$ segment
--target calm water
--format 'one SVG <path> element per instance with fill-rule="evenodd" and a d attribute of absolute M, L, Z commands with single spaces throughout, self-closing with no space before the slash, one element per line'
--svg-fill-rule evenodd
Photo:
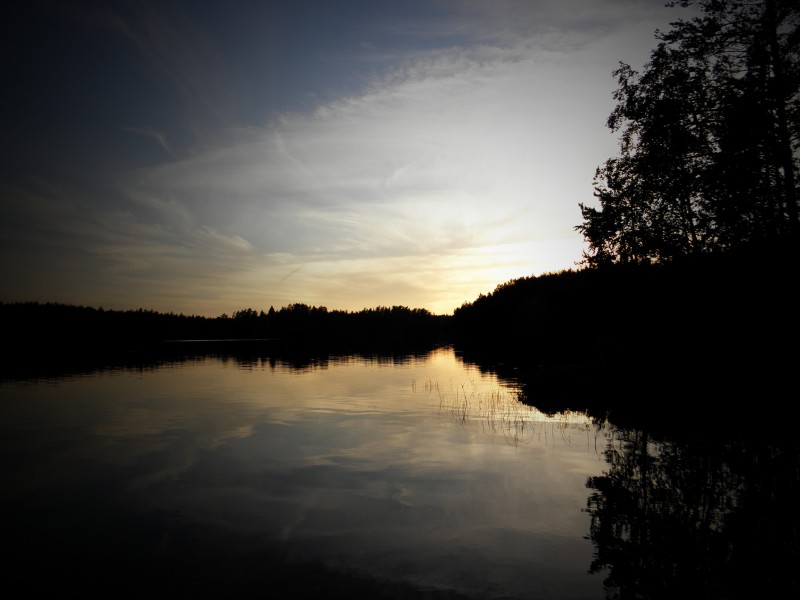
<path fill-rule="evenodd" d="M 686 484 L 696 456 L 672 457 L 675 446 L 656 443 L 640 432 L 617 432 L 573 414 L 548 417 L 519 402 L 513 388 L 461 362 L 449 348 L 421 357 L 402 359 L 333 358 L 299 368 L 274 360 L 195 359 L 143 370 L 121 370 L 46 381 L 1 384 L 0 392 L 5 538 L 15 557 L 6 563 L 7 585 L 18 579 L 30 593 L 40 588 L 72 595 L 159 596 L 262 597 L 280 587 L 294 590 L 284 597 L 308 597 L 345 591 L 351 596 L 509 598 L 601 598 L 639 590 L 625 585 L 626 569 L 641 588 L 646 573 L 653 598 L 673 579 L 686 547 L 704 556 L 736 506 L 746 477 L 703 458 L 701 484 Z M 665 470 L 678 464 L 678 475 Z"/>

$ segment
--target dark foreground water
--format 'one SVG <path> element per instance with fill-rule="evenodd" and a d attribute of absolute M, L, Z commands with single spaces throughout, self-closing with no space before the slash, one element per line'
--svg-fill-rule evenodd
<path fill-rule="evenodd" d="M 518 400 L 514 387 L 463 363 L 449 348 L 421 356 L 402 358 L 343 357 L 312 361 L 301 367 L 273 359 L 194 358 L 144 369 L 122 369 L 44 380 L 0 383 L 3 490 L 4 583 L 7 589 L 19 585 L 25 598 L 43 591 L 62 597 L 253 597 L 476 598 L 735 597 L 746 591 L 797 590 L 797 454 L 783 447 L 706 439 L 673 441 L 594 422 L 579 414 L 545 415 Z"/>

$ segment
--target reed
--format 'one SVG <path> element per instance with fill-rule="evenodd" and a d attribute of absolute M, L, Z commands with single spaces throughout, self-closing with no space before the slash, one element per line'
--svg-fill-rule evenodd
<path fill-rule="evenodd" d="M 569 445 L 576 443 L 579 433 L 582 441 L 584 434 L 588 444 L 594 431 L 595 440 L 605 424 L 583 413 L 570 411 L 549 415 L 521 401 L 521 391 L 499 387 L 483 390 L 474 380 L 444 387 L 437 382 L 427 379 L 424 383 L 425 394 L 438 396 L 438 413 L 463 424 L 478 423 L 485 434 L 502 437 L 508 443 L 515 446 L 536 441 L 548 444 L 558 442 Z M 417 386 L 415 381 L 411 386 L 416 392 Z"/>

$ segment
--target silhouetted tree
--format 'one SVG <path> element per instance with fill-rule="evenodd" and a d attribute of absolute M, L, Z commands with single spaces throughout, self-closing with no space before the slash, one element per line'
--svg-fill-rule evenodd
<path fill-rule="evenodd" d="M 598 168 L 594 181 L 599 208 L 581 204 L 583 223 L 577 227 L 589 244 L 584 263 L 593 266 L 615 262 L 662 262 L 682 255 L 726 249 L 745 242 L 798 232 L 797 182 L 798 144 L 800 125 L 800 6 L 787 0 L 683 0 L 677 4 L 699 8 L 699 17 L 675 22 L 669 32 L 655 34 L 659 42 L 640 74 L 624 63 L 614 72 L 619 86 L 613 97 L 619 102 L 606 123 L 614 131 L 620 132 L 620 154 Z"/>

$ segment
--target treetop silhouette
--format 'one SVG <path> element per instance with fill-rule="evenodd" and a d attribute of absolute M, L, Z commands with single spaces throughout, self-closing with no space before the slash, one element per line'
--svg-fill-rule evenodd
<path fill-rule="evenodd" d="M 583 222 L 576 227 L 588 244 L 583 263 L 590 266 L 622 262 L 652 263 L 668 261 L 680 256 L 726 250 L 750 242 L 798 234 L 797 179 L 800 117 L 800 6 L 787 0 L 684 0 L 670 4 L 699 8 L 699 17 L 672 22 L 670 32 L 655 32 L 659 42 L 640 74 L 624 62 L 613 72 L 619 84 L 614 96 L 618 104 L 606 121 L 610 129 L 620 133 L 620 153 L 598 168 L 593 182 L 599 207 L 580 204 Z"/>

